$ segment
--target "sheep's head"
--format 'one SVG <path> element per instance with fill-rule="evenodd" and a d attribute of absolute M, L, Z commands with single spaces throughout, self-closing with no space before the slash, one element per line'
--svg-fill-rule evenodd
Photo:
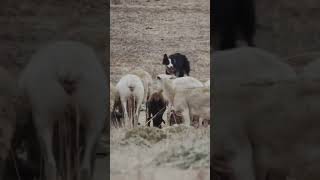
<path fill-rule="evenodd" d="M 158 76 L 157 74 L 157 78 L 156 76 L 157 80 L 161 80 L 159 81 L 166 79 L 176 79 L 176 76 L 172 75 L 164 74 L 159 74 Z"/>
<path fill-rule="evenodd" d="M 172 102 L 173 102 L 173 100 L 175 92 L 172 82 L 172 80 L 176 79 L 176 77 L 172 75 L 160 74 L 157 77 L 157 83 L 160 91 L 162 90 L 164 98 L 169 101 Z"/>
<path fill-rule="evenodd" d="M 156 83 L 158 91 L 162 91 L 163 89 L 164 81 L 167 80 L 172 80 L 176 79 L 176 77 L 172 75 L 162 74 L 160 74 L 156 76 Z"/>

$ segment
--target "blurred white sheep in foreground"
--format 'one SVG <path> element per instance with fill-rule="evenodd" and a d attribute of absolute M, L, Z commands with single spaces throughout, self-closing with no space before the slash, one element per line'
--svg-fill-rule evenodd
<path fill-rule="evenodd" d="M 83 156 L 80 167 L 81 179 L 88 180 L 92 178 L 92 165 L 95 159 L 94 155 L 95 149 L 104 126 L 107 107 L 106 105 L 107 89 L 104 71 L 94 51 L 89 47 L 81 43 L 69 41 L 58 42 L 53 43 L 41 49 L 34 55 L 29 63 L 21 74 L 21 78 L 19 84 L 22 91 L 22 95 L 26 97 L 32 107 L 33 121 L 35 125 L 44 156 L 45 164 L 45 175 L 47 180 L 57 180 L 57 163 L 54 157 L 53 148 L 54 148 L 52 139 L 54 131 L 54 124 L 58 123 L 67 123 L 68 119 L 64 122 L 60 121 L 65 115 L 68 105 L 74 108 L 76 114 L 73 114 L 76 118 L 72 120 L 79 119 L 79 124 L 86 130 L 80 134 L 84 134 L 84 139 L 80 139 L 85 145 Z M 69 127 L 68 132 L 75 132 L 79 130 Z"/>

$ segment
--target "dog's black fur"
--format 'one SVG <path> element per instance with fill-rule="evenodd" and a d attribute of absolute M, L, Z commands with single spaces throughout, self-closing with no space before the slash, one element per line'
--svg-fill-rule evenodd
<path fill-rule="evenodd" d="M 242 37 L 246 42 L 248 46 L 255 46 L 254 42 L 254 38 L 256 30 L 256 24 L 255 5 L 254 0 L 213 0 L 211 4 L 212 14 L 211 18 L 212 22 L 210 23 L 213 30 L 211 35 L 214 45 L 213 45 L 215 49 L 222 50 L 234 48 L 236 47 L 236 42 L 240 37 L 237 35 L 242 35 Z"/>
<path fill-rule="evenodd" d="M 161 64 L 166 65 L 166 74 L 173 74 L 178 77 L 182 77 L 186 74 L 188 76 L 189 76 L 190 68 L 190 64 L 186 56 L 179 53 L 174 53 L 176 54 L 173 54 L 168 57 L 167 54 L 164 54 L 163 63 Z M 172 62 L 173 67 L 168 67 L 169 63 L 169 59 L 171 59 L 171 64 Z"/>

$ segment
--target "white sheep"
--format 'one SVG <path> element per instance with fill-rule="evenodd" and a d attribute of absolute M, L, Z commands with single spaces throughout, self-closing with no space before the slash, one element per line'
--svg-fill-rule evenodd
<path fill-rule="evenodd" d="M 207 87 L 202 87 L 180 88 L 180 89 L 176 87 L 174 89 L 173 83 L 168 79 L 163 79 L 163 91 L 166 92 L 167 96 L 168 96 L 172 106 L 171 109 L 173 111 L 178 115 L 182 115 L 184 122 L 186 125 L 190 125 L 193 116 L 198 116 L 199 118 L 199 125 L 202 125 L 203 120 L 209 120 L 210 118 L 210 89 Z"/>
<path fill-rule="evenodd" d="M 217 99 L 215 102 L 214 117 L 215 136 L 213 136 L 213 162 L 216 162 L 212 169 L 224 169 L 224 167 L 218 167 L 221 161 L 225 161 L 228 169 L 232 172 L 233 176 L 240 180 L 248 180 L 265 179 L 270 168 L 288 168 L 296 162 L 300 161 L 308 152 L 314 152 L 312 148 L 318 149 L 319 145 L 318 133 L 320 128 L 319 117 L 316 113 L 305 116 L 303 111 L 308 109 L 304 101 L 297 97 L 297 93 L 296 74 L 290 66 L 282 62 L 282 60 L 273 54 L 257 48 L 244 47 L 225 51 L 215 52 L 214 56 L 215 62 L 213 66 L 213 70 L 215 75 L 215 87 L 214 92 Z"/>
<path fill-rule="evenodd" d="M 9 73 L 8 71 L 3 68 L 0 67 L 0 133 L 0 179 L 2 179 L 4 175 L 5 171 L 5 163 L 8 157 L 9 157 L 9 153 L 11 150 L 11 144 L 13 137 L 15 129 L 16 122 L 15 101 L 15 97 L 16 83 L 14 79 Z"/>
<path fill-rule="evenodd" d="M 144 97 L 144 88 L 142 80 L 137 76 L 132 74 L 127 74 L 120 79 L 116 86 L 117 90 L 118 90 L 122 106 L 124 113 L 124 123 L 125 127 L 136 127 L 138 124 L 140 112 L 140 108 Z"/>
<path fill-rule="evenodd" d="M 164 90 L 164 80 L 166 79 L 170 80 L 169 82 L 173 89 L 175 90 L 193 88 L 198 87 L 202 87 L 204 86 L 202 82 L 193 77 L 189 76 L 183 77 L 177 77 L 173 75 L 162 74 L 158 74 L 160 75 L 157 75 L 157 81 L 159 88 L 159 90 Z M 170 104 L 170 98 L 166 91 L 164 91 L 163 94 L 167 101 L 168 100 Z"/>
<path fill-rule="evenodd" d="M 170 113 L 173 102 L 174 96 L 173 98 L 174 93 L 169 93 L 165 87 L 165 86 L 164 82 L 168 82 L 166 84 L 168 85 L 175 91 L 186 89 L 201 87 L 204 87 L 203 83 L 200 81 L 191 76 L 181 77 L 178 78 L 172 75 L 163 74 L 159 74 L 158 76 L 157 74 L 157 82 L 160 89 L 161 90 L 163 90 L 163 94 L 164 98 L 168 101 L 168 105 L 163 115 L 163 118 L 166 122 L 166 124 L 169 124 L 169 121 Z M 167 80 L 169 81 L 164 81 Z"/>
<path fill-rule="evenodd" d="M 85 135 L 83 139 L 85 146 L 80 168 L 81 178 L 87 180 L 92 178 L 92 169 L 91 164 L 95 159 L 94 155 L 95 149 L 104 126 L 107 108 L 107 89 L 104 71 L 94 51 L 88 46 L 78 42 L 65 41 L 56 42 L 44 47 L 34 54 L 31 60 L 21 74 L 19 84 L 22 95 L 27 98 L 32 108 L 33 119 L 44 155 L 46 179 L 57 180 L 57 164 L 53 154 L 53 147 L 52 140 L 54 124 L 60 119 L 65 116 L 66 108 L 69 105 L 73 106 L 78 115 L 74 115 L 81 121 L 79 122 L 85 129 Z"/>
<path fill-rule="evenodd" d="M 152 77 L 149 73 L 144 70 L 140 68 L 136 68 L 136 69 L 130 72 L 130 74 L 136 75 L 142 80 L 144 88 L 144 97 L 142 102 L 143 104 L 146 103 L 152 91 L 152 81 L 153 83 Z"/>

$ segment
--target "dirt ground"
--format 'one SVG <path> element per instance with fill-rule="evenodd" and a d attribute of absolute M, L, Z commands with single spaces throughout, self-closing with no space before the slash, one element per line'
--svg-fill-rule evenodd
<path fill-rule="evenodd" d="M 178 52 L 186 55 L 190 62 L 191 70 L 190 75 L 204 81 L 210 78 L 210 69 L 209 65 L 210 57 L 210 40 L 210 26 L 210 11 L 209 0 L 201 0 L 197 1 L 189 0 L 177 0 L 173 1 L 165 0 L 158 1 L 152 0 L 148 1 L 144 0 L 128 1 L 122 0 L 120 4 L 111 1 L 111 40 L 110 44 L 111 52 L 111 60 L 110 65 L 111 76 L 110 78 L 112 83 L 116 83 L 121 77 L 132 69 L 137 67 L 141 67 L 149 72 L 155 78 L 156 74 L 164 73 L 164 68 L 162 64 L 162 60 L 165 53 L 170 54 Z"/>

